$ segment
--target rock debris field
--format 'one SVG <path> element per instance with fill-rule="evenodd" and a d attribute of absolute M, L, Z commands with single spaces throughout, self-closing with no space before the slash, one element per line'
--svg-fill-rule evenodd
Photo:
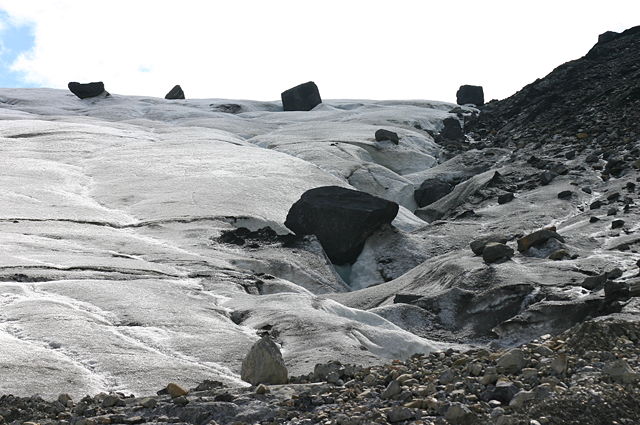
<path fill-rule="evenodd" d="M 363 424 L 633 425 L 640 419 L 640 268 L 637 184 L 640 180 L 640 26 L 620 33 L 605 33 L 584 57 L 562 65 L 506 100 L 485 102 L 481 86 L 462 85 L 456 96 L 460 105 L 433 101 L 326 100 L 312 81 L 282 92 L 282 103 L 189 98 L 178 84 L 162 99 L 108 94 L 108 83 L 69 83 L 69 90 L 0 88 L 0 424 L 80 425 L 158 423 L 215 424 Z"/>

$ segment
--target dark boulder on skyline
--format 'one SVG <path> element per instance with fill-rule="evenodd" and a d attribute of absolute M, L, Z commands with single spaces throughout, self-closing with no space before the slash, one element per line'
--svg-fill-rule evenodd
<path fill-rule="evenodd" d="M 399 208 L 398 204 L 363 192 L 336 186 L 325 186 L 312 189 L 304 193 L 298 201 L 293 204 L 289 211 L 284 225 L 299 236 L 315 234 L 330 260 L 335 264 L 345 264 L 355 262 L 362 249 L 367 238 L 383 225 L 391 223 L 397 215 Z"/>
<path fill-rule="evenodd" d="M 71 92 L 81 99 L 89 98 L 98 96 L 104 93 L 109 94 L 105 90 L 103 82 L 80 83 L 76 82 L 69 82 L 68 87 Z"/>
<path fill-rule="evenodd" d="M 185 99 L 185 95 L 180 85 L 176 85 L 165 95 L 165 99 L 172 100 L 181 100 Z"/>
<path fill-rule="evenodd" d="M 472 104 L 478 106 L 484 105 L 484 94 L 482 86 L 466 85 L 461 85 L 456 94 L 457 102 L 458 105 Z"/>
<path fill-rule="evenodd" d="M 298 85 L 281 93 L 281 97 L 284 111 L 309 111 L 322 102 L 317 85 L 312 81 Z"/>

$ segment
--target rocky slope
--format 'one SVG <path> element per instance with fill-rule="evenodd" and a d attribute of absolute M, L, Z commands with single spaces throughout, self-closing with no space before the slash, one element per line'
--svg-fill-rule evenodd
<path fill-rule="evenodd" d="M 307 112 L 282 112 L 276 102 L 166 101 L 115 97 L 79 102 L 57 91 L 2 91 L 2 139 L 6 209 L 1 210 L 4 248 L 0 305 L 0 358 L 4 366 L 0 390 L 24 396 L 38 392 L 46 397 L 0 397 L 0 416 L 15 424 L 30 420 L 53 424 L 148 423 L 433 424 L 635 424 L 639 416 L 640 297 L 638 215 L 640 32 L 637 27 L 619 34 L 605 33 L 585 57 L 563 65 L 510 98 L 477 108 L 432 102 L 326 101 Z M 396 219 L 370 233 L 353 264 L 332 265 L 316 236 L 286 236 L 285 216 L 304 191 L 323 186 L 354 188 L 400 204 Z M 280 347 L 291 377 L 290 384 L 247 387 L 240 382 L 239 366 L 250 345 L 266 334 Z M 173 381 L 194 389 L 188 392 L 172 385 L 156 396 L 139 398 Z M 398 133 L 398 141 L 375 137 L 380 127 Z"/>
<path fill-rule="evenodd" d="M 10 396 L 0 396 L 0 421 L 19 424 L 25 421 L 36 421 L 41 424 L 156 424 L 165 423 L 188 424 L 315 424 L 360 425 L 369 424 L 568 425 L 636 424 L 640 408 L 639 374 L 635 372 L 640 366 L 640 324 L 611 318 L 586 323 L 555 337 L 548 335 L 517 348 L 504 352 L 477 349 L 461 353 L 454 350 L 426 355 L 416 355 L 407 360 L 381 366 L 365 367 L 334 362 L 318 364 L 309 376 L 293 377 L 290 384 L 269 386 L 263 385 L 243 389 L 229 388 L 217 381 L 205 381 L 188 391 L 173 383 L 152 396 L 140 397 L 122 393 L 103 393 L 75 400 L 67 394 L 61 394 L 55 401 L 46 401 L 39 397 L 21 398 Z"/>

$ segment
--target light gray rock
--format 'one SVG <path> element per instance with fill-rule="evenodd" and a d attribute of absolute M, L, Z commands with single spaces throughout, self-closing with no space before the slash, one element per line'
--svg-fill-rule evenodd
<path fill-rule="evenodd" d="M 522 390 L 517 393 L 509 403 L 509 406 L 515 409 L 519 409 L 523 407 L 526 401 L 532 400 L 536 397 L 533 391 Z"/>
<path fill-rule="evenodd" d="M 286 384 L 288 381 L 288 372 L 286 367 L 280 350 L 270 337 L 266 336 L 253 345 L 242 363 L 241 374 L 241 379 L 254 385 L 262 384 Z"/>
<path fill-rule="evenodd" d="M 497 362 L 497 367 L 503 370 L 508 373 L 516 373 L 523 369 L 526 364 L 523 351 L 517 348 L 511 350 L 500 357 Z"/>
<path fill-rule="evenodd" d="M 518 419 L 510 415 L 505 415 L 499 417 L 496 422 L 496 425 L 515 425 L 518 423 Z"/>
<path fill-rule="evenodd" d="M 630 383 L 637 381 L 640 377 L 640 375 L 633 370 L 625 360 L 619 359 L 604 366 L 603 372 L 604 374 L 610 376 L 614 381 L 625 384 Z"/>
<path fill-rule="evenodd" d="M 565 373 L 566 373 L 568 364 L 567 355 L 563 353 L 561 353 L 552 361 L 551 366 L 552 369 L 556 375 L 561 375 Z"/>
<path fill-rule="evenodd" d="M 412 409 L 406 407 L 398 406 L 394 406 L 389 410 L 387 414 L 387 418 L 389 422 L 394 423 L 409 420 L 415 418 L 416 414 Z"/>
<path fill-rule="evenodd" d="M 472 425 L 475 421 L 475 415 L 468 407 L 461 403 L 452 403 L 445 413 L 445 419 L 450 423 L 454 425 Z"/>
<path fill-rule="evenodd" d="M 397 380 L 392 380 L 388 385 L 384 391 L 382 392 L 381 397 L 385 399 L 389 399 L 392 398 L 401 393 L 402 390 L 401 385 Z"/>

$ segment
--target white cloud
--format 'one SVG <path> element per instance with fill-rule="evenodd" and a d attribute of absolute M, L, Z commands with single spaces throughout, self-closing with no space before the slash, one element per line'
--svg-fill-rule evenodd
<path fill-rule="evenodd" d="M 203 1 L 121 0 L 0 0 L 0 5 L 13 19 L 35 23 L 35 49 L 17 59 L 13 69 L 24 72 L 28 81 L 45 86 L 63 88 L 68 81 L 103 81 L 111 93 L 162 96 L 175 84 L 181 84 L 188 97 L 212 97 L 277 99 L 281 90 L 308 80 L 316 81 L 324 98 L 418 98 L 453 100 L 458 86 L 465 83 L 482 84 L 489 98 L 506 97 L 536 78 L 541 77 L 563 62 L 583 55 L 595 43 L 598 34 L 607 30 L 622 30 L 633 25 L 640 14 L 640 3 L 636 0 L 611 0 L 604 5 L 599 1 L 486 1 L 458 0 L 454 2 L 418 0 L 373 1 L 345 0 L 338 1 L 266 0 Z"/>

